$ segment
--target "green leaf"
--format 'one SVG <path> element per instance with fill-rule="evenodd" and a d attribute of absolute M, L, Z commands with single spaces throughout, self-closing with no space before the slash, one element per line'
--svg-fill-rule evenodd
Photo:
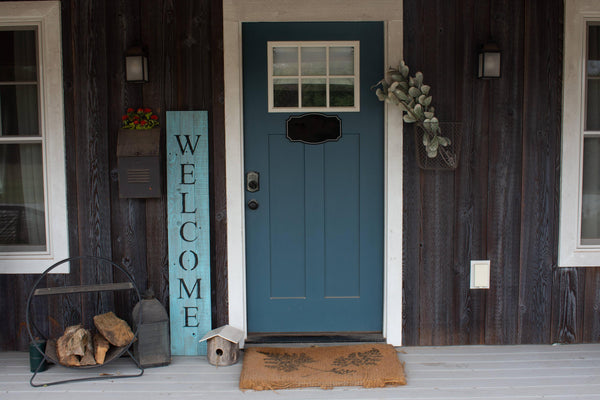
<path fill-rule="evenodd" d="M 427 85 L 422 85 L 420 89 L 421 89 L 422 93 L 426 95 L 430 95 L 429 94 L 431 87 Z"/>
<path fill-rule="evenodd" d="M 437 157 L 437 150 L 433 151 L 427 151 L 427 155 L 429 158 L 433 158 Z"/>
<path fill-rule="evenodd" d="M 438 139 L 441 146 L 446 147 L 451 143 L 449 138 L 444 137 L 440 136 L 439 135 L 439 139 Z"/>
<path fill-rule="evenodd" d="M 427 148 L 429 144 L 429 136 L 426 132 L 425 134 L 424 132 L 422 142 L 425 147 Z"/>
<path fill-rule="evenodd" d="M 416 122 L 416 120 L 412 115 L 408 114 L 404 114 L 403 118 L 404 122 L 408 123 L 412 123 Z"/>
<path fill-rule="evenodd" d="M 396 105 L 400 103 L 399 99 L 397 98 L 393 92 L 388 92 L 388 94 L 386 100 L 388 102 L 392 104 Z"/>
<path fill-rule="evenodd" d="M 409 73 L 409 67 L 402 61 L 399 69 L 401 74 L 404 78 L 408 77 Z"/>
<path fill-rule="evenodd" d="M 427 111 L 423 113 L 425 114 L 424 115 L 426 119 L 430 119 L 434 117 L 434 113 L 432 112 Z"/>
<path fill-rule="evenodd" d="M 415 80 L 416 86 L 420 88 L 423 82 L 423 73 L 419 71 L 415 75 Z"/>
<path fill-rule="evenodd" d="M 421 105 L 422 104 L 417 104 L 414 108 L 414 112 L 417 118 L 419 119 L 423 119 L 424 117 L 423 109 Z"/>
<path fill-rule="evenodd" d="M 415 87 L 410 87 L 408 91 L 409 95 L 414 98 L 416 99 L 421 95 L 421 91 L 417 88 Z"/>
<path fill-rule="evenodd" d="M 437 152 L 439 145 L 439 137 L 435 136 L 437 137 L 435 137 L 431 139 L 428 147 L 428 151 L 435 151 Z"/>
<path fill-rule="evenodd" d="M 394 93 L 400 100 L 405 101 L 410 101 L 410 97 L 403 91 L 399 90 L 395 90 Z"/>
<path fill-rule="evenodd" d="M 425 130 L 429 132 L 431 131 L 431 121 L 429 119 L 425 119 L 423 122 L 423 126 Z M 428 134 L 429 133 L 425 132 L 424 134 Z"/>
<path fill-rule="evenodd" d="M 376 91 L 376 95 L 380 101 L 384 101 L 386 98 L 386 97 L 382 89 L 380 88 L 379 87 Z"/>
<path fill-rule="evenodd" d="M 419 103 L 425 107 L 427 107 L 431 104 L 432 98 L 431 96 L 425 96 L 423 93 L 418 99 Z"/>

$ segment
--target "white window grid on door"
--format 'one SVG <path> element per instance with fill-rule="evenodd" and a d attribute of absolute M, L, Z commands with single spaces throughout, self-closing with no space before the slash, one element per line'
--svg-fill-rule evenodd
<path fill-rule="evenodd" d="M 268 72 L 268 111 L 272 113 L 283 112 L 360 112 L 360 72 L 359 41 L 268 41 L 267 46 Z M 274 79 L 297 79 L 298 107 L 276 107 L 274 104 Z M 291 75 L 280 75 L 274 76 L 273 68 L 274 64 L 273 55 L 273 48 L 296 48 L 298 53 L 297 59 L 298 65 L 297 74 Z M 353 47 L 354 65 L 353 74 L 349 75 L 330 75 L 330 49 L 338 47 Z M 319 75 L 302 75 L 302 48 L 309 48 L 311 47 L 322 47 L 326 49 L 325 74 Z M 354 91 L 353 106 L 334 106 L 330 105 L 330 80 L 333 79 L 342 79 L 344 78 L 353 79 L 354 85 Z M 302 81 L 312 79 L 324 79 L 326 83 L 325 106 L 314 107 L 302 105 Z"/>

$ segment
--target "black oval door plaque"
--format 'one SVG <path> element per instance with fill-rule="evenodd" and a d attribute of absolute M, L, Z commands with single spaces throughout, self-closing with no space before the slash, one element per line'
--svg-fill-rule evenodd
<path fill-rule="evenodd" d="M 341 119 L 337 116 L 332 116 L 316 113 L 311 113 L 307 114 L 290 116 L 286 122 L 286 136 L 291 141 L 309 144 L 320 144 L 331 141 L 336 141 L 340 139 L 342 134 L 341 127 Z"/>

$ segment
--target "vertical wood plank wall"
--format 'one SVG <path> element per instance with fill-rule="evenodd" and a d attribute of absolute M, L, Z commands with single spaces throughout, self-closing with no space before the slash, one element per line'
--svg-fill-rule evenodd
<path fill-rule="evenodd" d="M 432 86 L 433 102 L 441 120 L 463 122 L 463 133 L 459 168 L 455 172 L 418 170 L 414 157 L 414 137 L 406 135 L 404 171 L 404 345 L 492 344 L 574 342 L 600 342 L 600 268 L 557 268 L 562 69 L 563 4 L 561 0 L 508 1 L 494 0 L 433 0 L 427 2 L 404 0 L 405 60 L 412 69 L 423 71 L 426 83 Z M 502 79 L 487 81 L 476 79 L 476 51 L 489 40 L 495 41 L 502 50 Z M 469 290 L 469 261 L 473 259 L 490 259 L 492 267 L 490 290 Z"/>
<path fill-rule="evenodd" d="M 462 121 L 463 131 L 459 168 L 455 171 L 422 171 L 416 165 L 412 127 L 405 125 L 404 190 L 404 345 L 424 345 L 600 342 L 600 268 L 557 268 L 563 0 L 404 0 L 404 56 L 412 71 L 421 70 L 431 88 L 438 116 L 445 121 Z M 166 110 L 208 110 L 210 125 L 211 248 L 213 323 L 216 327 L 227 322 L 227 282 L 223 84 L 222 4 L 220 0 L 62 0 L 62 16 L 69 230 L 72 255 L 89 254 L 110 258 L 126 267 L 143 291 L 150 286 L 165 305 L 168 301 L 168 271 L 166 217 L 169 212 L 165 196 L 157 199 L 120 199 L 118 195 L 116 140 L 121 115 L 126 107 L 149 106 L 159 113 L 164 130 Z M 0 333 L 0 350 L 26 350 L 25 301 L 37 275 L 0 275 L 0 309 L 5 317 Z M 86 321 L 103 308 L 129 309 L 134 299 L 127 295 L 99 297 L 82 303 L 57 297 L 35 305 L 36 313 L 48 313 L 52 319 L 36 318 L 36 324 L 57 337 L 63 325 Z M 475 78 L 476 49 L 491 38 L 503 51 L 503 78 L 485 82 Z M 142 85 L 124 83 L 123 56 L 129 46 L 147 45 L 151 82 Z M 491 290 L 469 290 L 469 263 L 471 259 L 492 260 Z M 99 274 L 75 271 L 71 274 L 48 277 L 48 285 L 77 284 L 112 278 L 108 270 Z"/>
<path fill-rule="evenodd" d="M 208 110 L 210 127 L 211 247 L 213 280 L 213 324 L 220 325 L 227 322 L 227 294 L 226 275 L 215 272 L 226 270 L 226 231 L 223 90 L 222 5 L 219 0 L 62 0 L 63 63 L 65 104 L 68 205 L 70 247 L 72 255 L 94 255 L 112 259 L 125 267 L 135 279 L 140 289 L 152 288 L 160 301 L 168 307 L 167 208 L 166 195 L 156 199 L 119 199 L 117 173 L 116 140 L 121 117 L 127 107 L 151 107 L 159 114 L 163 132 L 162 142 L 164 147 L 165 111 L 170 110 Z M 130 294 L 114 296 L 103 295 L 80 302 L 68 298 L 50 297 L 48 303 L 35 303 L 35 316 L 49 314 L 50 319 L 41 318 L 36 324 L 57 337 L 64 325 L 82 322 L 91 327 L 91 318 L 96 312 L 115 309 L 119 315 L 127 315 L 137 300 Z M 6 319 L 0 330 L 0 350 L 26 349 L 28 340 L 25 321 L 26 299 L 38 275 L 0 275 L 0 306 Z M 150 82 L 145 84 L 126 84 L 124 72 L 124 55 L 128 47 L 143 45 L 148 48 Z M 79 284 L 113 279 L 111 270 L 73 269 L 72 274 L 48 276 L 48 285 Z"/>

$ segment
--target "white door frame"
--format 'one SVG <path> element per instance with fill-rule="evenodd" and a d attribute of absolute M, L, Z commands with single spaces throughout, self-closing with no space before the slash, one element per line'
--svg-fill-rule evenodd
<path fill-rule="evenodd" d="M 223 0 L 225 124 L 227 205 L 227 240 L 229 323 L 247 333 L 246 294 L 245 222 L 242 82 L 242 51 L 241 22 L 340 21 L 383 21 L 385 28 L 385 65 L 397 66 L 402 58 L 402 11 L 403 5 L 401 0 L 305 0 L 301 2 L 294 0 Z M 390 344 L 400 347 L 402 339 L 402 182 L 403 164 L 402 117 L 400 112 L 387 104 L 385 111 L 384 188 L 385 207 L 384 236 L 384 272 L 383 335 Z"/>

